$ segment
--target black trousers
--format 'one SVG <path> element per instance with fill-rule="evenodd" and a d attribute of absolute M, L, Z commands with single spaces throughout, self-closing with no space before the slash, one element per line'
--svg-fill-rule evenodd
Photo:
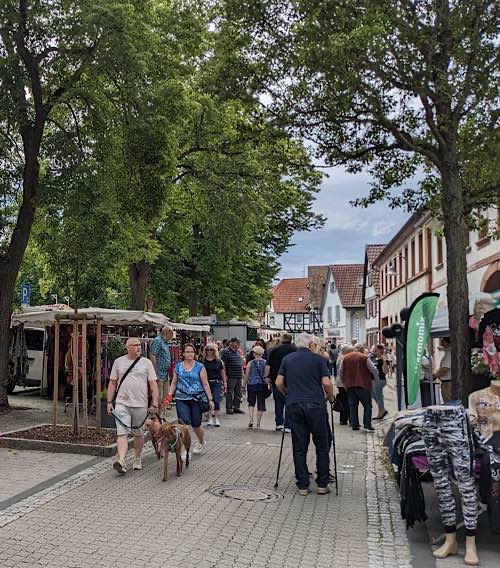
<path fill-rule="evenodd" d="M 228 378 L 227 384 L 226 401 L 226 410 L 229 411 L 240 408 L 241 400 L 241 394 L 242 378 Z"/>
<path fill-rule="evenodd" d="M 291 431 L 294 465 L 298 489 L 305 489 L 309 488 L 309 473 L 307 465 L 307 453 L 311 436 L 316 449 L 316 455 L 317 483 L 318 487 L 326 487 L 329 482 L 329 451 L 328 418 L 325 403 L 295 403 L 287 405 L 286 412 Z"/>
<path fill-rule="evenodd" d="M 360 387 L 352 387 L 347 390 L 349 403 L 350 415 L 350 419 L 352 428 L 359 428 L 358 406 L 360 401 L 363 407 L 363 424 L 364 428 L 371 428 L 372 412 L 372 403 L 371 392 L 365 390 Z"/>
<path fill-rule="evenodd" d="M 338 396 L 343 406 L 343 410 L 339 413 L 340 415 L 340 424 L 347 424 L 349 421 L 349 404 L 347 392 L 344 387 L 338 387 Z"/>

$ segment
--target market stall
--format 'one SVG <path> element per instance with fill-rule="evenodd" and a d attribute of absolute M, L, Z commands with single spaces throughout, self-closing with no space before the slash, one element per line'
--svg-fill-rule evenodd
<path fill-rule="evenodd" d="M 144 355 L 148 355 L 149 338 L 155 335 L 162 326 L 168 323 L 168 319 L 162 314 L 150 312 L 96 308 L 84 308 L 75 313 L 62 310 L 31 312 L 12 315 L 12 325 L 24 324 L 25 328 L 43 328 L 46 334 L 42 383 L 42 389 L 52 394 L 54 402 L 54 413 L 53 424 L 57 423 L 57 400 L 65 398 L 72 401 L 76 429 L 79 429 L 79 400 L 83 406 L 84 428 L 88 428 L 86 421 L 88 403 L 96 409 L 97 424 L 100 424 L 101 407 L 100 402 L 102 389 L 106 388 L 112 364 L 115 358 L 124 353 L 124 344 L 127 337 L 132 336 L 141 338 Z"/>
<path fill-rule="evenodd" d="M 457 523 L 454 484 L 458 487 L 466 536 L 465 565 L 475 565 L 479 563 L 475 539 L 478 517 L 481 511 L 487 511 L 490 530 L 494 534 L 500 534 L 500 310 L 499 306 L 500 294 L 497 290 L 494 294 L 476 296 L 471 312 L 470 326 L 473 333 L 472 342 L 479 360 L 475 365 L 481 368 L 484 385 L 475 384 L 474 392 L 469 395 L 467 409 L 458 401 L 452 401 L 419 409 L 402 411 L 392 424 L 386 438 L 390 459 L 395 468 L 401 495 L 401 514 L 410 529 L 417 521 L 427 521 L 425 501 L 422 486 L 422 477 L 424 473 L 431 476 L 444 530 L 442 546 L 433 551 L 435 558 L 444 558 L 457 552 Z M 446 326 L 441 319 L 440 330 Z"/>

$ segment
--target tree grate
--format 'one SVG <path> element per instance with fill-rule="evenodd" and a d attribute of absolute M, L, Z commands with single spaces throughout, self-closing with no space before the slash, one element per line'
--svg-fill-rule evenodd
<path fill-rule="evenodd" d="M 256 501 L 268 503 L 280 501 L 283 497 L 283 495 L 270 490 L 247 486 L 225 485 L 223 486 L 218 486 L 208 489 L 208 492 L 213 495 L 218 497 L 222 497 L 244 501 Z"/>

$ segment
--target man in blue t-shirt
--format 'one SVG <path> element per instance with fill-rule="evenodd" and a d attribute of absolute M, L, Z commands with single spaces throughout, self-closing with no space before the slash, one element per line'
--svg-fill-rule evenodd
<path fill-rule="evenodd" d="M 276 381 L 276 387 L 287 397 L 286 408 L 286 416 L 291 428 L 293 454 L 298 491 L 299 495 L 307 495 L 309 491 L 309 474 L 307 466 L 307 452 L 311 435 L 316 448 L 317 460 L 317 493 L 321 495 L 330 493 L 329 480 L 329 454 L 328 417 L 325 402 L 325 396 L 330 402 L 334 400 L 333 387 L 325 359 L 315 352 L 319 341 L 311 334 L 303 333 L 299 337 L 296 343 L 298 350 L 286 356 L 283 360 Z"/>

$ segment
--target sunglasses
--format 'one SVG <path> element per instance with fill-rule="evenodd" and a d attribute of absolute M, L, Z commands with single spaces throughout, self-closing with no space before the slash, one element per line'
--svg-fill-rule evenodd
<path fill-rule="evenodd" d="M 213 352 L 216 350 L 212 348 L 207 348 L 206 351 L 208 352 L 209 351 Z"/>

